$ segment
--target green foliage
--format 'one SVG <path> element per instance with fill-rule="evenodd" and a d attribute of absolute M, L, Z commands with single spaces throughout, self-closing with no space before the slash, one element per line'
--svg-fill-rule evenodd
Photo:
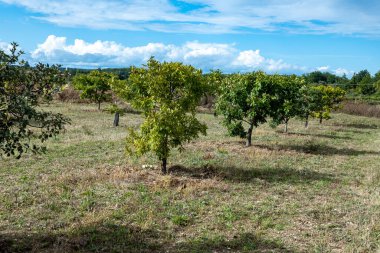
<path fill-rule="evenodd" d="M 380 78 L 379 80 L 375 82 L 373 86 L 375 87 L 376 91 L 376 92 L 380 93 Z"/>
<path fill-rule="evenodd" d="M 9 53 L 0 50 L 0 154 L 4 154 L 8 156 L 13 155 L 19 158 L 22 154 L 28 150 L 36 152 L 44 151 L 44 148 L 30 143 L 31 140 L 37 139 L 43 142 L 49 138 L 61 132 L 64 125 L 70 121 L 61 114 L 54 114 L 50 112 L 36 110 L 38 106 L 43 100 L 48 101 L 52 99 L 52 94 L 59 89 L 65 82 L 66 76 L 59 70 L 59 66 L 51 66 L 42 64 L 38 64 L 34 67 L 30 67 L 27 63 L 19 59 L 23 52 L 17 49 L 18 45 L 12 42 L 12 47 Z"/>
<path fill-rule="evenodd" d="M 310 106 L 309 107 L 312 117 L 319 118 L 321 122 L 323 119 L 331 119 L 331 111 L 339 108 L 340 104 L 343 100 L 345 95 L 345 91 L 339 87 L 335 87 L 323 85 L 318 86 L 311 86 L 310 88 L 309 95 L 311 96 L 309 99 Z"/>
<path fill-rule="evenodd" d="M 205 75 L 205 79 L 207 83 L 208 91 L 209 94 L 215 96 L 219 94 L 219 90 L 225 77 L 225 75 L 219 70 L 212 70 L 211 72 Z"/>
<path fill-rule="evenodd" d="M 126 80 L 129 76 L 130 72 L 130 68 L 107 68 L 100 71 L 104 72 L 111 73 L 117 76 L 121 80 Z M 66 70 L 70 76 L 75 77 L 76 75 L 83 74 L 87 74 L 93 70 L 86 69 L 70 68 L 66 68 Z"/>
<path fill-rule="evenodd" d="M 277 76 L 269 76 L 262 72 L 252 72 L 254 73 L 242 74 L 236 74 L 230 75 L 224 79 L 219 91 L 220 92 L 216 107 L 218 112 L 224 116 L 223 123 L 227 128 L 230 135 L 243 137 L 247 136 L 247 146 L 251 146 L 251 136 L 253 127 L 256 127 L 261 124 L 266 122 L 267 116 L 271 115 L 271 107 L 276 98 L 274 93 Z M 248 130 L 244 128 L 243 123 L 248 124 Z"/>
<path fill-rule="evenodd" d="M 374 81 L 375 83 L 379 81 L 380 81 L 380 70 L 377 72 L 376 73 L 374 77 Z"/>
<path fill-rule="evenodd" d="M 110 105 L 104 109 L 104 111 L 109 113 L 112 114 L 118 113 L 121 117 L 122 116 L 125 114 L 125 110 L 124 109 L 119 107 L 119 106 L 115 104 L 112 104 Z"/>
<path fill-rule="evenodd" d="M 367 71 L 369 70 L 362 70 L 357 73 L 355 73 L 351 79 L 351 83 L 355 85 L 362 83 L 363 81 L 370 80 L 371 78 L 371 74 Z"/>
<path fill-rule="evenodd" d="M 131 103 L 132 107 L 143 112 L 145 120 L 141 126 L 140 132 L 136 132 L 130 128 L 130 134 L 127 140 L 127 153 L 141 155 L 149 151 L 154 152 L 163 163 L 163 172 L 166 173 L 166 160 L 169 156 L 171 148 L 179 147 L 182 150 L 184 143 L 189 141 L 198 137 L 199 133 L 206 134 L 206 125 L 199 122 L 195 115 L 196 107 L 200 99 L 207 89 L 207 87 L 203 80 L 201 71 L 194 68 L 194 67 L 175 62 L 168 63 L 168 62 L 161 63 L 151 58 L 145 67 L 141 68 L 133 68 L 127 84 L 124 87 L 124 92 L 119 88 L 119 94 Z"/>
<path fill-rule="evenodd" d="M 343 77 L 338 76 L 328 72 L 315 71 L 304 75 L 304 77 L 307 83 L 314 84 L 345 84 L 349 83 L 349 79 L 344 75 Z"/>
<path fill-rule="evenodd" d="M 98 103 L 98 109 L 100 109 L 101 102 L 108 101 L 111 97 L 111 93 L 110 93 L 112 82 L 115 82 L 118 78 L 114 75 L 110 73 L 104 72 L 98 70 L 94 70 L 87 74 L 82 74 L 76 75 L 73 79 L 74 88 L 78 90 L 82 91 L 81 98 L 89 99 L 94 102 Z"/>
<path fill-rule="evenodd" d="M 298 116 L 306 120 L 306 125 L 307 127 L 309 117 L 319 118 L 321 123 L 323 119 L 331 119 L 331 111 L 338 109 L 345 96 L 346 92 L 342 89 L 338 87 L 334 87 L 325 85 L 320 85 L 316 86 L 312 85 L 304 85 L 300 90 L 301 99 L 299 105 L 299 112 Z"/>
<path fill-rule="evenodd" d="M 375 93 L 376 93 L 377 90 L 375 84 L 369 83 L 360 83 L 359 86 L 359 92 L 363 95 L 371 95 Z"/>
<path fill-rule="evenodd" d="M 289 119 L 301 114 L 301 105 L 302 101 L 301 97 L 301 93 L 303 86 L 305 86 L 303 79 L 293 75 L 289 76 L 275 76 L 277 85 L 274 85 L 275 90 L 276 98 L 273 102 L 271 108 L 271 113 L 273 120 L 273 124 L 277 125 L 281 123 L 288 123 Z"/>

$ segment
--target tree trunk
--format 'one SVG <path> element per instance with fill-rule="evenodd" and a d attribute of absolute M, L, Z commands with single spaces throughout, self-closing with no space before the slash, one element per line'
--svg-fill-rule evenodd
<path fill-rule="evenodd" d="M 252 144 L 251 145 L 252 141 L 252 139 L 251 141 L 252 137 L 253 125 L 251 125 L 248 130 L 247 133 L 246 147 L 250 147 Z"/>
<path fill-rule="evenodd" d="M 321 116 L 319 119 L 319 123 L 322 124 L 322 120 L 323 120 Z"/>
<path fill-rule="evenodd" d="M 116 112 L 114 117 L 114 121 L 113 126 L 115 127 L 119 126 L 119 115 L 120 117 L 119 112 Z"/>
<path fill-rule="evenodd" d="M 98 101 L 98 110 L 100 110 L 101 101 Z"/>
<path fill-rule="evenodd" d="M 288 123 L 289 119 L 285 119 L 285 133 L 288 133 Z"/>
<path fill-rule="evenodd" d="M 162 163 L 161 168 L 162 174 L 167 174 L 167 158 L 162 158 Z"/>
<path fill-rule="evenodd" d="M 308 128 L 309 120 L 308 122 L 309 117 L 310 116 L 306 115 L 305 124 L 305 128 Z"/>

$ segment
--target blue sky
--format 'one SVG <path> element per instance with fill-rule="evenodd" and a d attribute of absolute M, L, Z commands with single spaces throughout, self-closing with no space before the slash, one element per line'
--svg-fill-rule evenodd
<path fill-rule="evenodd" d="M 350 75 L 363 69 L 367 69 L 375 74 L 380 68 L 380 0 L 236 0 L 232 1 L 222 0 L 93 0 L 74 1 L 70 0 L 0 0 L 0 48 L 6 49 L 9 42 L 14 41 L 18 42 L 26 53 L 26 58 L 31 62 L 59 63 L 64 66 L 93 68 L 102 67 L 123 67 L 142 64 L 152 55 L 160 60 L 179 61 L 199 67 L 206 71 L 218 68 L 228 72 L 263 70 L 274 73 L 303 73 L 319 69 L 333 73 Z"/>

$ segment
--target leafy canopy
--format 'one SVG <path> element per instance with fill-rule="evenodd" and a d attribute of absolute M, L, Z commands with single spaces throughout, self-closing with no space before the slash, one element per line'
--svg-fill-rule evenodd
<path fill-rule="evenodd" d="M 98 109 L 100 109 L 100 103 L 107 101 L 112 97 L 110 92 L 112 83 L 118 78 L 114 74 L 97 70 L 94 70 L 87 74 L 80 74 L 76 75 L 73 79 L 74 88 L 78 90 L 82 91 L 81 98 L 89 99 L 94 102 L 98 103 Z"/>
<path fill-rule="evenodd" d="M 275 98 L 274 88 L 277 76 L 269 76 L 260 71 L 244 74 L 233 74 L 228 76 L 223 79 L 222 84 L 219 90 L 219 96 L 216 106 L 218 113 L 224 115 L 223 123 L 227 128 L 230 135 L 234 136 L 247 137 L 247 146 L 250 146 L 252 128 L 266 122 L 267 116 L 271 115 L 271 106 Z M 244 125 L 248 125 L 248 129 L 244 129 Z"/>
<path fill-rule="evenodd" d="M 340 104 L 343 100 L 345 96 L 345 91 L 339 87 L 335 87 L 324 85 L 319 85 L 317 86 L 310 86 L 308 91 L 309 99 L 309 110 L 312 116 L 321 120 L 324 119 L 331 119 L 331 111 L 339 108 Z"/>
<path fill-rule="evenodd" d="M 163 172 L 166 173 L 166 160 L 170 153 L 170 149 L 176 147 L 183 148 L 183 144 L 198 137 L 199 133 L 206 134 L 206 125 L 202 123 L 196 118 L 195 113 L 196 108 L 200 99 L 207 89 L 202 77 L 201 71 L 191 66 L 176 62 L 165 62 L 161 63 L 151 58 L 145 67 L 139 68 L 133 68 L 124 91 L 118 88 L 120 94 L 131 103 L 132 107 L 143 112 L 145 119 L 138 133 L 131 129 L 129 137 L 127 139 L 127 153 L 141 155 L 149 151 L 154 152 L 163 163 Z"/>
<path fill-rule="evenodd" d="M 54 92 L 59 90 L 61 86 L 65 83 L 65 75 L 59 70 L 59 66 L 51 66 L 42 64 L 38 64 L 34 67 L 30 67 L 26 62 L 19 59 L 23 52 L 17 49 L 18 44 L 13 42 L 9 53 L 0 50 L 0 155 L 4 154 L 8 156 L 14 155 L 18 158 L 25 152 L 30 149 L 35 152 L 42 152 L 44 148 L 36 145 L 36 139 L 42 142 L 62 131 L 64 126 L 69 120 L 61 114 L 55 114 L 37 109 L 41 102 L 51 100 Z M 32 140 L 34 144 L 30 144 Z"/>
<path fill-rule="evenodd" d="M 273 124 L 277 125 L 281 123 L 287 123 L 289 119 L 294 117 L 300 115 L 301 105 L 301 94 L 302 89 L 305 85 L 303 79 L 298 77 L 294 75 L 289 76 L 285 75 L 275 75 L 275 85 L 273 85 L 274 91 L 276 98 L 272 100 L 271 113 L 273 120 Z"/>

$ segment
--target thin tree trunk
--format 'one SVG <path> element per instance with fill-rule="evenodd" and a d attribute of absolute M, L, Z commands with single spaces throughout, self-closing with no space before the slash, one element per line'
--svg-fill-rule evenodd
<path fill-rule="evenodd" d="M 285 119 L 285 133 L 288 133 L 288 123 L 289 119 Z"/>
<path fill-rule="evenodd" d="M 247 134 L 246 147 L 250 147 L 252 144 L 252 137 L 253 125 L 250 125 L 249 130 L 248 128 Z"/>
<path fill-rule="evenodd" d="M 98 110 L 100 110 L 101 106 L 100 108 L 101 102 L 102 101 L 98 101 Z"/>
<path fill-rule="evenodd" d="M 308 128 L 309 121 L 308 118 L 309 120 L 309 115 L 306 115 L 305 124 L 305 128 Z"/>
<path fill-rule="evenodd" d="M 319 122 L 321 125 L 322 123 L 322 119 L 323 121 L 322 117 L 320 117 Z"/>
<path fill-rule="evenodd" d="M 162 158 L 162 163 L 161 168 L 162 174 L 167 174 L 167 158 Z"/>
<path fill-rule="evenodd" d="M 116 112 L 114 117 L 114 121 L 113 126 L 115 127 L 119 126 L 119 119 L 120 115 L 119 112 Z"/>

